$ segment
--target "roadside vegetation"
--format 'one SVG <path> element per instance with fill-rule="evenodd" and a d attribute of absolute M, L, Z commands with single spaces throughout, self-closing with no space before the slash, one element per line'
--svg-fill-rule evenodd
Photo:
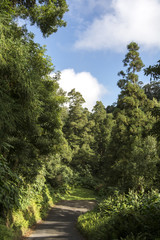
<path fill-rule="evenodd" d="M 131 191 L 127 194 L 120 194 L 117 192 L 100 203 L 97 208 L 92 211 L 80 216 L 78 220 L 78 227 L 89 240 L 108 240 L 112 239 L 131 240 L 152 240 L 159 239 L 160 233 L 159 224 L 160 226 L 159 214 L 160 216 L 160 195 L 157 191 L 153 191 L 146 193 L 139 193 Z"/>
<path fill-rule="evenodd" d="M 160 239 L 159 225 L 160 213 L 160 114 L 160 61 L 144 69 L 144 75 L 151 77 L 150 83 L 144 85 L 139 78 L 138 73 L 143 70 L 144 65 L 139 54 L 139 45 L 132 41 L 127 47 L 127 52 L 123 61 L 125 68 L 118 73 L 120 79 L 117 83 L 121 91 L 116 102 L 110 106 L 104 106 L 101 101 L 97 101 L 91 112 L 83 107 L 84 99 L 82 95 L 73 88 L 67 95 L 59 86 L 60 73 L 55 71 L 53 64 L 46 54 L 46 49 L 34 41 L 34 34 L 29 32 L 26 26 L 19 27 L 16 20 L 20 18 L 26 19 L 39 27 L 45 38 L 67 24 L 63 20 L 63 16 L 68 8 L 65 0 L 44 1 L 36 0 L 1 0 L 0 6 L 0 124 L 0 240 L 18 240 L 25 234 L 32 225 L 43 218 L 49 209 L 58 199 L 75 200 L 94 200 L 98 198 L 99 204 L 95 210 L 81 216 L 78 221 L 78 227 L 88 239 L 99 240 L 107 239 L 114 240 L 156 240 Z M 68 102 L 68 107 L 64 104 Z"/>

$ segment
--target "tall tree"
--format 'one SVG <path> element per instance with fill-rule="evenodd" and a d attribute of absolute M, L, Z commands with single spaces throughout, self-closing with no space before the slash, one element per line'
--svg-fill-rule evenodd
<path fill-rule="evenodd" d="M 134 42 L 132 42 L 127 46 L 128 52 L 126 55 L 124 61 L 123 59 L 124 67 L 127 67 L 126 72 L 126 73 L 123 71 L 121 71 L 117 74 L 123 78 L 118 81 L 118 85 L 122 90 L 128 82 L 134 83 L 134 84 L 138 83 L 138 75 L 135 73 L 141 71 L 142 67 L 144 67 L 144 65 L 140 57 L 139 56 L 139 51 L 138 53 L 139 48 L 138 44 Z"/>
<path fill-rule="evenodd" d="M 131 154 L 136 147 L 137 138 L 142 142 L 146 140 L 144 140 L 150 133 L 151 128 L 152 130 L 152 125 L 155 120 L 151 113 L 151 109 L 152 110 L 156 103 L 148 99 L 147 98 L 143 90 L 139 87 L 138 82 L 138 76 L 135 71 L 139 72 L 143 64 L 137 52 L 138 48 L 137 44 L 132 43 L 127 46 L 129 51 L 124 60 L 124 66 L 128 67 L 124 76 L 124 84 L 121 84 L 121 79 L 118 83 L 122 90 L 118 98 L 117 107 L 114 112 L 116 123 L 112 133 L 112 140 L 110 148 L 111 150 L 110 154 L 111 158 L 111 164 L 113 171 L 111 171 L 112 176 L 115 176 L 110 178 L 114 183 L 112 184 L 119 184 L 119 186 L 126 190 L 130 188 L 137 187 L 138 181 L 133 181 L 133 174 L 135 177 L 136 172 L 140 172 L 138 168 L 142 164 L 138 164 L 141 159 L 132 158 Z M 145 176 L 145 171 L 141 171 L 141 176 L 137 176 L 140 178 Z M 149 164 L 146 160 L 145 165 Z"/>
<path fill-rule="evenodd" d="M 88 110 L 83 108 L 82 105 L 85 101 L 80 93 L 75 91 L 75 88 L 68 93 L 68 94 L 70 101 L 68 117 L 64 126 L 63 130 L 67 139 L 72 150 L 72 166 L 76 168 L 76 167 L 80 166 L 85 169 L 86 164 L 90 164 L 91 163 L 91 159 L 94 154 L 94 153 L 90 147 L 90 143 L 91 143 L 93 139 L 92 138 L 91 131 L 92 121 L 89 121 L 89 117 L 90 113 L 89 114 Z"/>
<path fill-rule="evenodd" d="M 104 169 L 107 164 L 106 162 L 107 160 L 107 155 L 108 147 L 110 140 L 112 128 L 114 123 L 112 114 L 107 114 L 104 106 L 101 101 L 97 101 L 95 106 L 93 108 L 92 119 L 94 120 L 94 124 L 92 132 L 94 137 L 94 141 L 92 145 L 92 147 L 95 153 L 96 158 L 95 165 L 98 167 L 94 169 L 97 171 L 93 174 L 100 174 L 98 175 L 104 177 Z"/>

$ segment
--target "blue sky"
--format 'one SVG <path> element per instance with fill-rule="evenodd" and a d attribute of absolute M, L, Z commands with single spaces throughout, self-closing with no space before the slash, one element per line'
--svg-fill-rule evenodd
<path fill-rule="evenodd" d="M 101 100 L 105 106 L 109 105 L 116 101 L 119 93 L 117 85 L 118 78 L 117 73 L 124 68 L 122 62 L 127 51 L 125 46 L 132 41 L 135 41 L 139 44 L 141 57 L 146 67 L 155 64 L 160 58 L 160 0 L 75 0 L 67 0 L 69 7 L 69 12 L 65 14 L 64 18 L 67 22 L 67 28 L 59 28 L 58 32 L 47 38 L 43 38 L 39 30 L 35 26 L 29 29 L 35 33 L 35 41 L 42 45 L 46 45 L 48 55 L 51 56 L 56 71 L 61 71 L 61 78 L 60 85 L 66 92 L 76 87 L 76 90 L 81 92 L 86 101 L 86 105 L 91 111 L 97 100 Z M 140 74 L 140 79 L 147 83 L 147 78 Z"/>

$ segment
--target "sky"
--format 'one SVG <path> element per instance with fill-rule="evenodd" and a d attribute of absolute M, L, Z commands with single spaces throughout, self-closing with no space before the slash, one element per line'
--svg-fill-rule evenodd
<path fill-rule="evenodd" d="M 61 75 L 60 86 L 67 92 L 74 88 L 82 94 L 86 101 L 85 106 L 91 111 L 97 101 L 102 101 L 105 107 L 117 101 L 120 90 L 117 86 L 117 82 L 119 79 L 117 75 L 119 71 L 124 70 L 122 61 L 127 53 L 127 45 L 134 40 L 140 47 L 140 55 L 146 68 L 150 65 L 154 65 L 160 58 L 160 0 L 73 0 L 66 0 L 70 10 L 64 15 L 64 19 L 67 23 L 67 27 L 59 28 L 58 32 L 45 39 L 36 27 L 29 28 L 35 35 L 35 41 L 42 45 L 46 45 L 47 53 L 50 56 L 55 67 L 55 71 L 60 71 Z M 146 83 L 150 81 L 142 72 L 139 79 Z"/>

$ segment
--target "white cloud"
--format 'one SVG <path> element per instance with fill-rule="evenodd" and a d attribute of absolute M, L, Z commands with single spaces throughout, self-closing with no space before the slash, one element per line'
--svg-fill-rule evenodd
<path fill-rule="evenodd" d="M 103 85 L 99 83 L 97 79 L 90 74 L 92 73 L 86 72 L 75 73 L 74 69 L 66 69 L 61 71 L 61 78 L 59 82 L 60 86 L 64 91 L 68 92 L 75 88 L 75 90 L 81 93 L 84 98 L 86 102 L 84 105 L 84 107 L 86 107 L 90 110 L 92 110 L 93 106 L 95 105 L 96 101 L 100 100 L 101 96 L 107 92 Z"/>
<path fill-rule="evenodd" d="M 149 48 L 156 47 L 160 48 L 160 0 L 112 0 L 111 6 L 113 11 L 102 15 L 100 17 L 93 20 L 92 24 L 87 26 L 86 30 L 81 33 L 75 45 L 76 48 L 83 49 L 99 50 L 104 49 L 115 49 L 116 51 L 120 51 L 125 48 L 128 43 L 132 41 L 136 41 L 139 45 L 140 44 L 145 48 Z"/>

